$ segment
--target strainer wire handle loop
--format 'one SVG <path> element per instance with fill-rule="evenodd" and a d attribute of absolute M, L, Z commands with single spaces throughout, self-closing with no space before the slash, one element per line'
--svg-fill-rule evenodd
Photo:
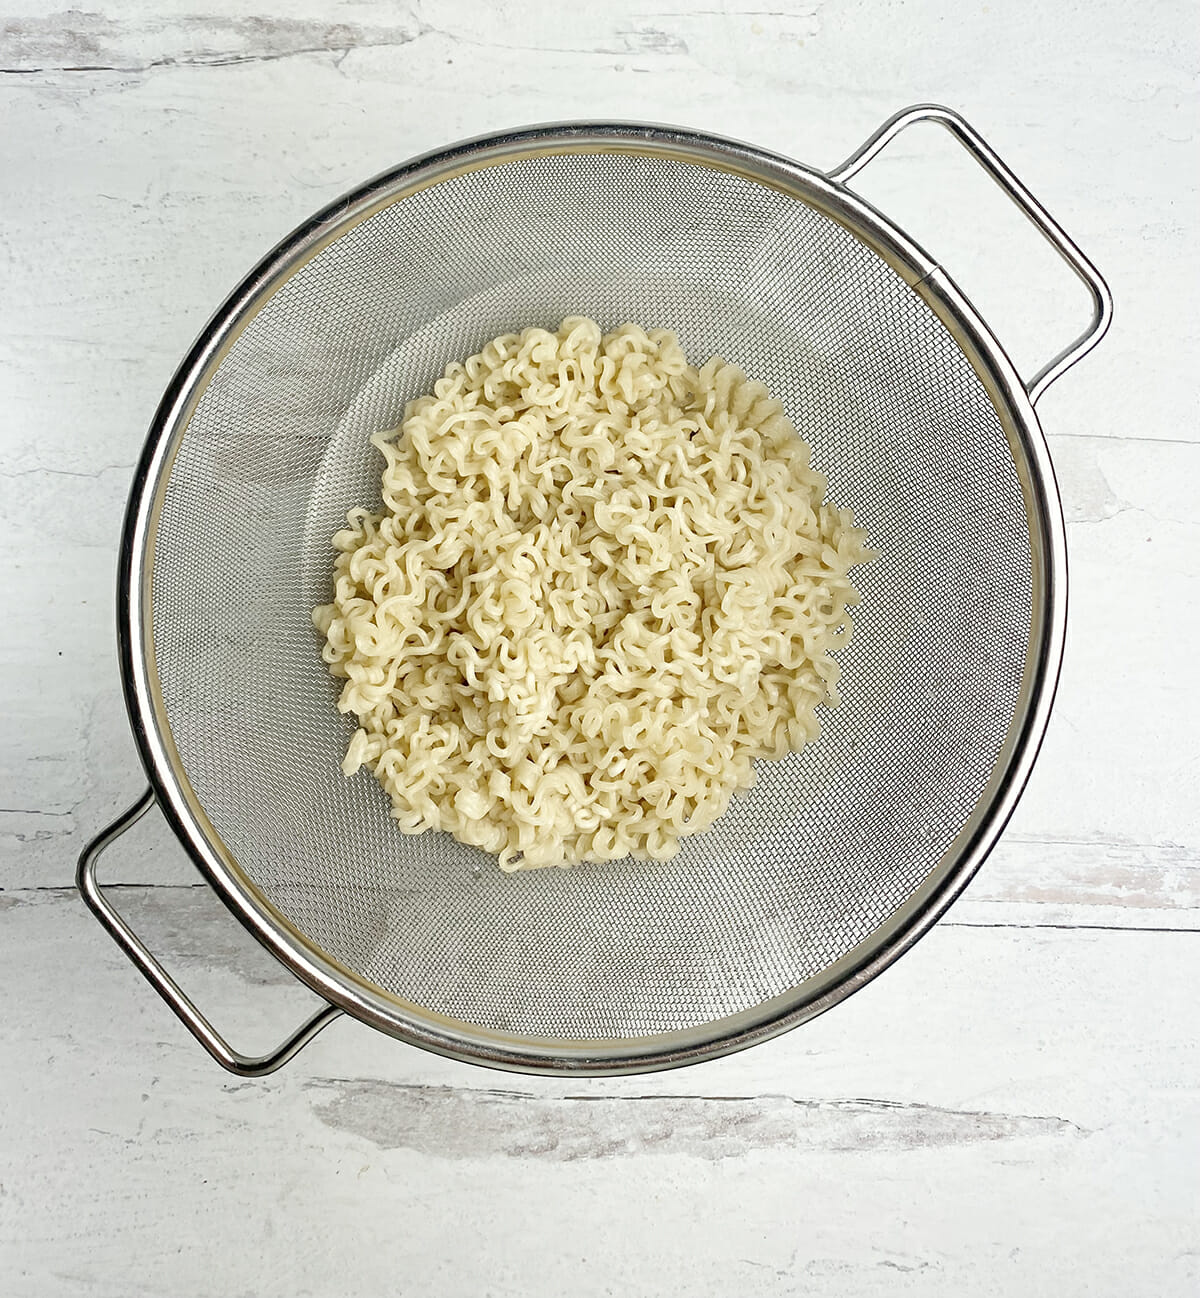
<path fill-rule="evenodd" d="M 125 953 L 214 1059 L 231 1073 L 247 1077 L 260 1077 L 281 1067 L 342 1011 L 335 1006 L 326 1005 L 274 1050 L 261 1056 L 248 1056 L 232 1049 L 133 931 L 102 890 L 96 877 L 97 862 L 107 847 L 138 821 L 156 801 L 153 791 L 148 789 L 141 798 L 86 846 L 78 861 L 77 885 L 86 903 Z"/>
<path fill-rule="evenodd" d="M 970 124 L 952 110 L 936 104 L 923 104 L 903 109 L 885 122 L 861 147 L 837 167 L 826 173 L 830 180 L 844 185 L 868 164 L 904 129 L 919 122 L 934 122 L 949 131 L 1050 244 L 1089 291 L 1093 305 L 1093 318 L 1083 333 L 1047 363 L 1024 385 L 1034 405 L 1050 385 L 1098 343 L 1111 323 L 1112 301 L 1110 291 L 1095 266 L 1036 198 Z"/>

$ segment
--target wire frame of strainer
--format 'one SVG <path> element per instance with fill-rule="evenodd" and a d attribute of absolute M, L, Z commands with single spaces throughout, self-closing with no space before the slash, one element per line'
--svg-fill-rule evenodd
<path fill-rule="evenodd" d="M 263 1073 L 277 1067 L 342 1009 L 399 1038 L 465 1060 L 541 1072 L 605 1073 L 675 1066 L 739 1048 L 810 1018 L 863 984 L 925 931 L 972 876 L 1014 807 L 1048 720 L 1066 624 L 1062 513 L 1033 400 L 1104 332 L 1111 308 L 1104 282 L 1064 232 L 966 123 L 941 107 L 901 112 L 841 167 L 824 174 L 730 141 L 655 126 L 547 126 L 470 142 L 401 166 L 323 211 L 278 247 L 225 303 L 181 367 L 159 408 L 134 484 L 121 556 L 119 623 L 127 699 L 151 789 L 82 855 L 79 887 L 103 923 L 211 1053 L 235 1073 Z M 882 556 L 856 575 L 863 597 L 852 644 L 841 653 L 843 701 L 819 742 L 779 763 L 760 763 L 758 785 L 667 865 L 631 862 L 502 876 L 491 859 L 440 834 L 400 836 L 369 773 L 344 780 L 338 765 L 348 737 L 308 614 L 331 588 L 330 538 L 349 506 L 378 498 L 379 464 L 367 441 L 443 370 L 495 335 L 575 314 L 675 329 L 694 361 L 719 353 L 766 383 L 813 446 L 835 501 L 852 507 Z M 951 130 L 1089 287 L 1096 310 L 1090 328 L 1026 386 L 965 297 L 929 255 L 845 185 L 901 129 L 923 119 Z M 126 924 L 95 880 L 98 854 L 155 801 L 223 901 L 327 1006 L 271 1054 L 252 1058 L 230 1049 Z"/>

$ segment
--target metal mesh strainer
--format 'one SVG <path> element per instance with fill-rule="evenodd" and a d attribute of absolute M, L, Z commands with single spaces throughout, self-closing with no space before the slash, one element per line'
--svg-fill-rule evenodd
<path fill-rule="evenodd" d="M 1008 190 L 1092 289 L 1097 314 L 1090 331 L 1029 386 L 1034 397 L 1100 335 L 1107 321 L 1107 291 L 1079 251 L 968 127 L 943 109 L 902 113 L 831 178 L 732 143 L 652 127 L 548 127 L 462 146 L 401 168 L 324 212 L 272 254 L 217 315 L 163 400 L 133 492 L 123 554 L 122 623 L 130 705 L 154 789 L 84 855 L 80 885 L 100 916 L 222 1064 L 245 1073 L 275 1068 L 337 1011 L 327 1009 L 273 1055 L 251 1060 L 228 1049 L 128 929 L 94 882 L 95 855 L 156 798 L 223 898 L 271 950 L 333 1003 L 398 1036 L 464 1058 L 529 1069 L 599 1071 L 663 1066 L 716 1054 L 811 1016 L 882 968 L 940 913 L 991 845 L 1021 788 L 1046 719 L 1061 651 L 1064 611 L 1063 531 L 1048 460 L 1030 400 L 996 342 L 935 262 L 841 184 L 906 123 L 925 117 L 949 126 Z M 837 501 L 852 506 L 883 557 L 857 574 L 863 597 L 854 643 L 843 653 L 844 701 L 819 744 L 759 771 L 759 785 L 666 867 L 634 862 L 502 876 L 489 858 L 442 835 L 400 836 L 369 773 L 344 781 L 338 765 L 348 737 L 308 614 L 330 590 L 331 538 L 349 506 L 377 499 L 380 465 L 367 436 L 398 421 L 405 401 L 494 335 L 574 314 L 674 328 L 694 362 L 720 353 L 766 383 L 811 442 Z"/>

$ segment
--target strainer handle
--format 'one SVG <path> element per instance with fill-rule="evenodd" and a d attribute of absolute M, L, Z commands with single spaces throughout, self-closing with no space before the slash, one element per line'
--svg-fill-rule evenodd
<path fill-rule="evenodd" d="M 85 847 L 78 861 L 77 885 L 84 900 L 120 947 L 213 1058 L 227 1070 L 240 1076 L 257 1077 L 273 1072 L 289 1060 L 323 1028 L 343 1011 L 327 1004 L 273 1051 L 261 1056 L 247 1056 L 231 1048 L 132 930 L 101 889 L 96 877 L 97 862 L 107 847 L 138 821 L 156 801 L 153 791 L 148 789 L 141 798 Z"/>
<path fill-rule="evenodd" d="M 1024 385 L 1032 403 L 1036 403 L 1050 385 L 1098 343 L 1112 322 L 1112 300 L 1109 288 L 1095 266 L 1036 198 L 970 124 L 952 110 L 936 104 L 920 104 L 902 110 L 885 122 L 858 150 L 826 175 L 834 182 L 844 184 L 865 167 L 903 130 L 918 122 L 934 122 L 950 132 L 1050 244 L 1089 291 L 1093 305 L 1093 316 L 1085 331 L 1044 366 Z"/>

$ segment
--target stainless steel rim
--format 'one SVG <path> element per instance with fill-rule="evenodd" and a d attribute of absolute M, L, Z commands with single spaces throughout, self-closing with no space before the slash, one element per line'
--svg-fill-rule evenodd
<path fill-rule="evenodd" d="M 963 294 L 926 252 L 864 200 L 818 171 L 721 137 L 646 125 L 567 124 L 540 127 L 473 140 L 418 159 L 383 175 L 326 208 L 290 235 L 251 272 L 213 317 L 176 373 L 156 413 L 134 479 L 121 545 L 118 597 L 118 636 L 124 688 L 134 734 L 155 795 L 178 838 L 229 909 L 293 974 L 334 1005 L 401 1040 L 460 1060 L 520 1071 L 598 1075 L 676 1067 L 744 1048 L 813 1018 L 858 989 L 898 958 L 938 919 L 980 867 L 1015 808 L 1045 732 L 1062 660 L 1067 602 L 1065 539 L 1061 505 L 1047 447 L 1029 393 L 1002 347 Z M 1024 704 L 1010 729 L 1006 748 L 976 813 L 924 885 L 892 921 L 809 984 L 745 1012 L 689 1030 L 614 1043 L 579 1040 L 513 1044 L 508 1039 L 458 1021 L 440 1020 L 374 987 L 320 952 L 247 882 L 206 817 L 177 758 L 159 691 L 150 626 L 150 579 L 158 513 L 174 454 L 209 375 L 256 310 L 290 274 L 351 225 L 391 202 L 462 172 L 529 155 L 580 151 L 627 151 L 692 162 L 737 173 L 797 197 L 842 224 L 887 262 L 938 315 L 984 383 L 1024 472 L 1021 483 L 1035 552 L 1034 622 L 1022 691 Z"/>

